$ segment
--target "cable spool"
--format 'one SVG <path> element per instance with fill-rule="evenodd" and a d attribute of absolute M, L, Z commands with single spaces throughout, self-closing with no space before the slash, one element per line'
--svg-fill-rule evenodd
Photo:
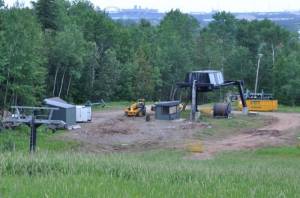
<path fill-rule="evenodd" d="M 231 112 L 231 104 L 229 103 L 216 103 L 215 105 L 214 103 L 213 110 L 213 116 L 216 117 L 223 117 L 228 118 L 228 117 Z"/>

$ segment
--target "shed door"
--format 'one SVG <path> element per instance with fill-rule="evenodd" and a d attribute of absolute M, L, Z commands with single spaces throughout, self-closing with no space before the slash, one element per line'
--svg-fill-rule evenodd
<path fill-rule="evenodd" d="M 167 107 L 163 106 L 162 108 L 161 106 L 161 114 L 165 115 L 168 114 L 169 114 L 169 107 Z"/>

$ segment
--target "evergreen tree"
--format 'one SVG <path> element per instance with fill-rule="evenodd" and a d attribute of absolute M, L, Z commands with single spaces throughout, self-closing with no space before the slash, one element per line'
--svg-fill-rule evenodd
<path fill-rule="evenodd" d="M 58 26 L 57 21 L 58 12 L 58 8 L 56 0 L 39 0 L 35 3 L 33 3 L 34 6 L 39 20 L 42 25 L 43 30 L 49 29 L 56 30 L 57 30 Z"/>

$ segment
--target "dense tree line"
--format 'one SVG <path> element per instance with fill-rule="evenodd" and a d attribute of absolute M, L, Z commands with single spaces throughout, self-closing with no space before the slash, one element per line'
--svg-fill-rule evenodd
<path fill-rule="evenodd" d="M 226 79 L 243 79 L 247 88 L 253 91 L 254 87 L 258 56 L 262 54 L 258 89 L 273 93 L 283 103 L 293 105 L 300 104 L 300 45 L 298 35 L 288 31 L 276 25 L 269 20 L 257 21 L 238 20 L 231 13 L 221 12 L 215 14 L 211 23 L 206 27 L 201 27 L 194 18 L 177 10 L 173 10 L 167 13 L 159 25 L 153 26 L 147 20 L 142 20 L 137 24 L 119 21 L 114 21 L 104 12 L 95 8 L 90 2 L 81 0 L 70 2 L 66 0 L 38 0 L 30 9 L 17 6 L 10 8 L 4 7 L 4 3 L 0 0 L 0 99 L 2 108 L 14 104 L 32 105 L 40 102 L 43 97 L 58 96 L 73 102 L 83 102 L 87 100 L 98 100 L 102 98 L 108 100 L 129 100 L 141 97 L 153 100 L 168 99 L 177 81 L 183 81 L 186 71 L 205 69 L 215 69 L 223 71 Z"/>

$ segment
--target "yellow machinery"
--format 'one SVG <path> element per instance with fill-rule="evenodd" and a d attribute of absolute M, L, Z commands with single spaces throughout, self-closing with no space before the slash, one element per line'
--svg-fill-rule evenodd
<path fill-rule="evenodd" d="M 146 110 L 145 101 L 144 99 L 140 99 L 135 103 L 131 104 L 129 107 L 124 110 L 126 116 L 136 116 L 141 117 L 146 115 Z"/>
<path fill-rule="evenodd" d="M 199 110 L 202 116 L 203 115 L 207 117 L 212 117 L 213 115 L 213 108 L 211 107 L 202 107 L 204 108 L 200 108 L 200 110 Z"/>
<path fill-rule="evenodd" d="M 247 99 L 246 102 L 248 109 L 248 110 L 253 111 L 260 111 L 264 112 L 271 111 L 276 111 L 278 108 L 278 101 L 276 100 L 255 100 Z M 239 102 L 239 110 L 242 110 L 242 105 L 240 101 Z"/>
<path fill-rule="evenodd" d="M 195 140 L 191 142 L 186 144 L 186 148 L 189 152 L 198 153 L 202 153 L 204 151 L 204 147 L 201 141 L 200 140 L 196 141 Z"/>
<path fill-rule="evenodd" d="M 248 93 L 246 97 L 246 103 L 249 111 L 259 111 L 263 112 L 272 111 L 276 111 L 278 108 L 278 101 L 274 99 L 273 98 L 271 94 L 258 93 L 256 94 L 252 93 Z M 240 111 L 242 109 L 242 105 L 240 99 L 238 105 Z"/>

